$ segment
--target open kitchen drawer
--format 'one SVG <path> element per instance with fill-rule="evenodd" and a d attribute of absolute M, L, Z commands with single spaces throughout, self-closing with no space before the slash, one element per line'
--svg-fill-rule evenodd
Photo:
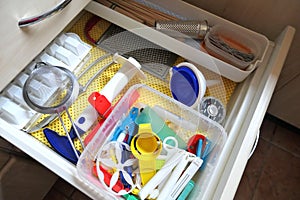
<path fill-rule="evenodd" d="M 227 114 L 224 127 L 228 135 L 227 140 L 221 155 L 215 172 L 211 178 L 213 180 L 206 191 L 204 195 L 203 199 L 232 199 L 234 195 L 256 140 L 258 139 L 259 129 L 266 111 L 292 40 L 295 31 L 293 27 L 287 26 L 278 37 L 275 41 L 268 41 L 268 46 L 260 66 L 243 80 L 237 81 L 238 83 L 227 105 Z M 97 199 L 99 195 L 79 178 L 75 166 L 60 156 L 50 148 L 37 140 L 30 135 L 18 129 L 1 119 L 0 120 L 0 132 L 1 136 L 19 148 L 45 166 L 92 198 Z M 130 30 L 141 36 L 146 38 L 179 55 L 188 60 L 205 65 L 202 59 L 209 55 L 199 55 L 199 51 L 183 43 L 152 29 L 144 29 L 146 26 L 134 20 L 104 6 L 95 1 L 91 1 L 84 9 L 85 4 L 77 1 L 73 1 L 69 9 L 76 7 L 79 12 L 82 6 L 83 12 L 90 12 L 125 29 Z M 28 58 L 25 58 L 18 63 L 17 68 L 14 68 L 14 64 L 4 63 L 6 65 L 1 67 L 1 74 L 9 73 L 8 79 L 2 79 L 1 84 L 1 90 L 36 56 L 47 46 L 46 41 L 51 42 L 78 12 L 73 12 L 73 16 L 68 16 L 62 25 L 60 22 L 57 29 L 42 39 L 43 43 L 42 45 L 32 50 L 27 45 L 26 47 Z M 204 17 L 209 21 L 214 24 L 220 23 L 229 24 L 235 27 L 243 28 L 181 1 L 171 1 L 173 2 L 150 0 L 153 4 L 184 17 L 192 19 L 201 19 Z M 226 76 L 227 71 L 223 72 L 221 67 L 218 71 Z M 1 54 L 13 58 L 13 52 L 9 54 Z M 47 29 L 46 23 L 51 23 L 45 21 L 42 29 Z M 27 27 L 28 34 L 31 35 L 31 27 Z M 56 25 L 52 20 L 51 25 L 56 27 Z M 38 42 L 36 39 L 31 42 Z"/>

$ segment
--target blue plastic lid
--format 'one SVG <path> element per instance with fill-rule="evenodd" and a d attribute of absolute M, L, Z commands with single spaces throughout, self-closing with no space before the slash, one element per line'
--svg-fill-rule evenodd
<path fill-rule="evenodd" d="M 173 72 L 170 82 L 170 87 L 173 98 L 184 104 L 188 106 L 192 106 L 197 100 L 199 93 L 199 83 L 197 78 L 193 70 L 186 66 L 183 66 L 179 67 L 174 67 L 172 68 Z"/>

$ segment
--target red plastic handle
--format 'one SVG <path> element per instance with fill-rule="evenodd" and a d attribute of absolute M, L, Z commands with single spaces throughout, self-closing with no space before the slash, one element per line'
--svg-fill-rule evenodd
<path fill-rule="evenodd" d="M 187 151 L 191 153 L 196 154 L 197 149 L 198 141 L 201 140 L 203 141 L 203 145 L 202 150 L 205 149 L 206 139 L 206 137 L 205 136 L 200 134 L 197 134 L 193 136 L 189 139 L 187 146 Z"/>
<path fill-rule="evenodd" d="M 91 105 L 95 108 L 102 117 L 107 118 L 110 113 L 111 113 L 112 109 L 111 102 L 109 102 L 105 96 L 100 94 L 99 92 L 94 92 L 89 96 L 88 100 Z"/>

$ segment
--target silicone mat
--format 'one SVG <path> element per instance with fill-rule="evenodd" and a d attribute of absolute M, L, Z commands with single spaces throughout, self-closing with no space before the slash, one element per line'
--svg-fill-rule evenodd
<path fill-rule="evenodd" d="M 80 96 L 69 109 L 74 121 L 82 110 L 88 106 L 88 102 L 87 99 L 94 90 L 99 92 L 110 79 L 118 70 L 121 66 L 118 64 L 113 64 L 106 69 L 89 87 L 86 93 Z M 208 87 L 205 96 L 213 96 L 221 100 L 225 106 L 226 106 L 237 84 L 229 79 L 224 78 L 217 74 L 211 72 L 204 68 L 200 67 L 200 71 L 204 74 L 206 80 L 214 80 L 217 84 Z M 113 103 L 117 102 L 125 91 L 131 86 L 138 83 L 143 83 L 169 96 L 171 96 L 169 88 L 169 83 L 158 78 L 146 72 L 147 79 L 142 81 L 135 77 L 128 84 L 117 98 L 115 99 Z M 93 15 L 90 13 L 84 13 L 67 32 L 72 32 L 78 34 L 84 42 L 89 43 L 84 36 L 84 27 L 87 22 Z M 110 25 L 110 23 L 104 20 L 100 20 L 90 32 L 90 35 L 94 38 L 100 38 L 100 37 Z M 91 76 L 103 66 L 111 61 L 113 57 L 109 57 L 96 65 L 79 80 L 80 84 L 84 85 L 88 81 Z M 91 63 L 102 55 L 106 54 L 107 52 L 93 45 L 90 58 L 85 65 L 82 70 Z M 57 132 L 62 135 L 65 135 L 63 128 L 58 119 L 47 126 L 49 128 Z M 38 140 L 51 148 L 51 147 L 44 135 L 43 131 L 41 130 L 30 134 Z M 71 127 L 71 124 L 66 115 L 66 114 L 61 115 L 69 131 Z M 76 138 L 74 142 L 76 147 L 79 151 L 83 150 L 78 140 Z M 182 58 L 178 57 L 177 61 L 173 64 L 179 63 L 185 60 Z M 82 135 L 83 140 L 87 135 Z"/>

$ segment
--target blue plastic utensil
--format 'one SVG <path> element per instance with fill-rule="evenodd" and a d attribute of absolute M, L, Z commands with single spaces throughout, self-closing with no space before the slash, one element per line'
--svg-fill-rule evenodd
<path fill-rule="evenodd" d="M 46 127 L 43 131 L 45 136 L 52 147 L 61 155 L 68 160 L 74 164 L 76 164 L 78 160 L 77 156 L 76 155 L 73 150 L 72 144 L 69 141 L 67 137 L 58 135 L 57 132 L 47 128 Z M 72 141 L 77 137 L 75 134 L 70 134 L 70 139 L 71 137 Z M 78 155 L 80 155 L 80 151 L 76 150 Z"/>

